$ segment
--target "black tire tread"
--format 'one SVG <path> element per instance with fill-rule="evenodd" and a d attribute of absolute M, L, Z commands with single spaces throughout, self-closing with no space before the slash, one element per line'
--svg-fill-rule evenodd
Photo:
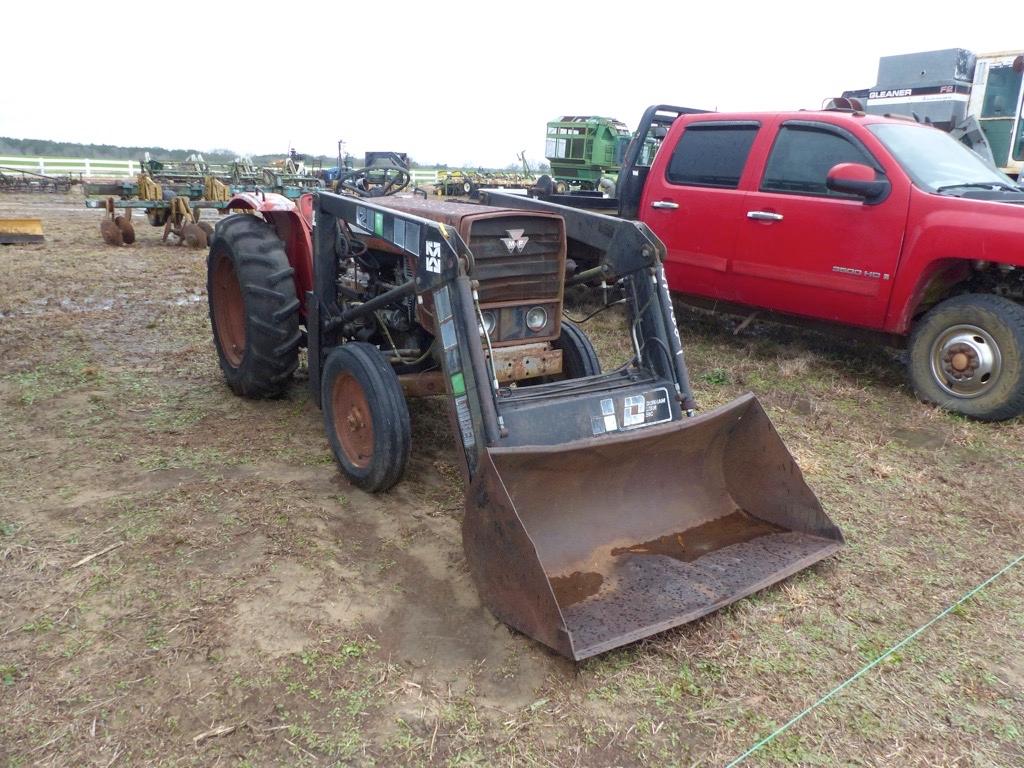
<path fill-rule="evenodd" d="M 564 317 L 561 322 L 561 334 L 559 338 L 552 346 L 563 351 L 563 372 L 568 379 L 600 374 L 601 370 L 600 362 L 594 347 L 587 334 L 577 325 Z"/>
<path fill-rule="evenodd" d="M 214 326 L 214 337 L 222 370 L 229 385 L 236 394 L 253 398 L 271 398 L 283 395 L 298 364 L 298 350 L 301 340 L 297 299 L 293 280 L 294 270 L 289 264 L 283 243 L 269 223 L 255 216 L 234 214 L 218 222 L 208 256 L 208 290 L 211 325 L 215 326 L 212 277 L 215 261 L 220 258 L 231 258 L 241 287 L 246 314 L 246 347 L 240 366 L 232 366 L 221 351 Z"/>
<path fill-rule="evenodd" d="M 354 485 L 368 492 L 382 492 L 394 486 L 403 475 L 411 453 L 411 427 L 407 403 L 398 378 L 393 368 L 373 345 L 361 342 L 348 342 L 330 352 L 325 362 L 322 386 L 324 394 L 323 408 L 325 429 L 336 460 L 344 473 Z M 333 415 L 330 394 L 333 376 L 347 369 L 363 384 L 373 421 L 376 441 L 373 459 L 365 470 L 347 465 L 333 428 Z"/>

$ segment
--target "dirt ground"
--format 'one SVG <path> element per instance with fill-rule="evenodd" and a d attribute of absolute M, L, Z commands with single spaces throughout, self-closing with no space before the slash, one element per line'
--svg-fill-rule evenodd
<path fill-rule="evenodd" d="M 849 545 L 838 556 L 703 620 L 575 666 L 501 624 L 482 607 L 464 562 L 460 539 L 462 492 L 443 404 L 431 399 L 413 404 L 414 452 L 408 477 L 390 493 L 372 497 L 349 486 L 336 470 L 301 371 L 285 399 L 254 403 L 234 397 L 222 381 L 209 333 L 203 253 L 159 243 L 159 231 L 139 222 L 135 246 L 115 249 L 99 241 L 97 212 L 84 210 L 80 196 L 0 196 L 0 215 L 42 216 L 47 243 L 0 249 L 0 766 L 524 765 L 547 766 L 723 765 L 1021 553 L 1024 528 L 1024 421 L 981 425 L 919 405 L 907 391 L 898 354 L 802 331 L 757 324 L 734 336 L 735 321 L 678 312 L 698 395 L 706 408 L 750 390 L 758 395 Z M 1024 766 L 1024 569 L 1021 564 L 752 757 L 750 765 Z M 621 317 L 612 310 L 587 323 L 608 367 L 627 351 Z"/>

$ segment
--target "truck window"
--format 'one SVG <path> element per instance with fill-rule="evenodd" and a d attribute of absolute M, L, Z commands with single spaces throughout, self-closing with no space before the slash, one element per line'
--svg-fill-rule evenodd
<path fill-rule="evenodd" d="M 738 123 L 721 124 L 708 123 L 688 125 L 676 146 L 669 163 L 666 176 L 670 183 L 681 185 L 737 188 L 751 147 L 759 127 L 757 123 Z"/>
<path fill-rule="evenodd" d="M 847 198 L 851 196 L 829 191 L 826 185 L 827 172 L 838 163 L 853 162 L 877 167 L 877 163 L 865 150 L 837 133 L 804 125 L 783 125 L 771 151 L 760 190 L 766 191 L 842 197 Z"/>

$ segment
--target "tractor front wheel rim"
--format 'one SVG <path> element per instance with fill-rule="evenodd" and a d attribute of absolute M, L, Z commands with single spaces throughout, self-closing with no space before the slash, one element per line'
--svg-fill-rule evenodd
<path fill-rule="evenodd" d="M 331 394 L 333 419 L 336 434 L 342 449 L 350 463 L 360 469 L 367 469 L 373 456 L 374 442 L 374 433 L 370 408 L 363 388 L 351 373 L 342 373 L 334 381 Z"/>

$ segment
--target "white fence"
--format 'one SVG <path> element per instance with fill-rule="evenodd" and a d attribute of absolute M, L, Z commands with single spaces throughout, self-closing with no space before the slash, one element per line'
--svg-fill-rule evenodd
<path fill-rule="evenodd" d="M 132 178 L 140 172 L 140 162 L 133 160 L 110 160 L 104 159 L 12 156 L 0 156 L 0 167 L 24 170 L 50 176 L 58 176 L 70 174 L 76 177 L 80 176 L 86 179 L 113 178 Z M 438 174 L 435 169 L 415 169 L 411 171 L 413 184 L 429 184 L 436 183 Z"/>
<path fill-rule="evenodd" d="M 133 177 L 140 172 L 140 162 L 133 160 L 109 160 L 105 159 L 10 156 L 0 156 L 0 166 L 20 170 L 24 170 L 45 175 L 54 176 L 69 174 L 86 178 L 127 178 Z"/>
<path fill-rule="evenodd" d="M 411 169 L 412 184 L 433 184 L 437 182 L 438 178 L 438 173 L 436 169 Z"/>

